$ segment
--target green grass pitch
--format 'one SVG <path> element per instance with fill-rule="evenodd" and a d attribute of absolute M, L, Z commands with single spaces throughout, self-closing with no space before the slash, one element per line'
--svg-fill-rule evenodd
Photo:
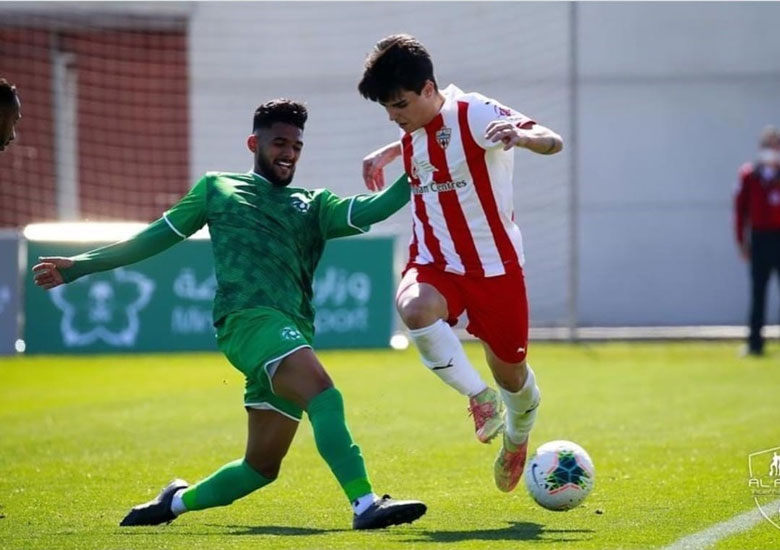
<path fill-rule="evenodd" d="M 492 463 L 498 444 L 482 445 L 475 440 L 464 400 L 419 364 L 415 351 L 323 352 L 319 355 L 344 395 L 351 429 L 362 449 L 377 492 L 425 500 L 429 513 L 415 524 L 374 532 L 352 532 L 349 506 L 315 448 L 310 426 L 305 419 L 276 483 L 227 507 L 188 514 L 170 525 L 150 528 L 118 528 L 118 522 L 132 505 L 153 497 L 168 480 L 178 475 L 193 482 L 243 453 L 245 430 L 241 377 L 220 354 L 202 354 L 0 358 L 0 548 L 5 549 L 331 549 L 398 548 L 499 549 L 560 548 L 567 549 L 658 548 L 754 508 L 747 485 L 747 454 L 780 445 L 780 352 L 775 345 L 766 359 L 737 359 L 735 343 L 687 343 L 665 344 L 535 344 L 530 355 L 544 396 L 531 446 L 553 439 L 570 439 L 586 447 L 596 464 L 596 488 L 583 507 L 564 513 L 547 512 L 534 504 L 521 484 L 513 494 L 501 494 L 492 484 Z M 764 520 L 750 530 L 716 543 L 717 550 L 780 547 L 780 531 Z M 467 353 L 486 374 L 480 347 L 469 343 Z"/>

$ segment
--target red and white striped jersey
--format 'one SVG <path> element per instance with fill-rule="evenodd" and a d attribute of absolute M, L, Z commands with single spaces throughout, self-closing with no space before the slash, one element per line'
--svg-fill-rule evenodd
<path fill-rule="evenodd" d="M 492 143 L 484 138 L 486 128 L 490 122 L 499 119 L 508 120 L 525 129 L 535 123 L 528 117 L 478 93 L 465 93 L 453 85 L 441 90 L 445 101 L 438 115 L 425 126 L 401 138 L 405 170 L 412 184 L 412 200 L 413 232 L 409 253 L 409 264 L 430 264 L 444 271 L 472 276 L 490 277 L 504 274 L 524 264 L 521 232 L 514 222 L 512 181 L 514 161 L 514 150 L 504 151 L 501 143 Z"/>

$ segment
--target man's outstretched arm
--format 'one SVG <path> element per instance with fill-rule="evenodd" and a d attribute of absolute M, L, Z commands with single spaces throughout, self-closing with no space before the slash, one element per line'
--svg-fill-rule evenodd
<path fill-rule="evenodd" d="M 105 246 L 71 257 L 41 257 L 40 262 L 33 267 L 35 284 L 47 290 L 65 283 L 71 282 L 85 275 L 132 264 L 162 252 L 200 229 L 206 222 L 205 190 L 207 178 L 202 178 L 195 187 L 160 218 L 129 239 Z"/>
<path fill-rule="evenodd" d="M 352 205 L 350 215 L 350 222 L 359 227 L 372 225 L 386 219 L 396 212 L 410 201 L 410 189 L 407 176 L 403 174 L 391 186 L 377 193 L 355 195 L 352 199 Z"/>
<path fill-rule="evenodd" d="M 372 224 L 385 220 L 409 202 L 410 196 L 410 188 L 406 175 L 402 175 L 389 187 L 378 193 L 370 194 L 361 194 L 344 198 L 328 193 L 324 199 L 325 203 L 321 215 L 321 225 L 323 234 L 327 239 L 347 236 L 367 232 Z"/>
<path fill-rule="evenodd" d="M 164 219 L 160 218 L 131 238 L 68 258 L 62 257 L 41 257 L 40 262 L 33 267 L 35 283 L 45 289 L 53 288 L 61 284 L 71 282 L 87 274 L 110 270 L 118 267 L 135 263 L 165 250 L 183 239 L 172 230 Z"/>

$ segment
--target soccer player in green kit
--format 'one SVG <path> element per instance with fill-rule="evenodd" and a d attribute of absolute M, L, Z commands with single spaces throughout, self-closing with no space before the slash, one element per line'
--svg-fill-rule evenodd
<path fill-rule="evenodd" d="M 213 308 L 218 347 L 246 377 L 244 405 L 248 414 L 248 436 L 245 457 L 229 463 L 195 485 L 174 479 L 154 500 L 134 507 L 119 525 L 152 525 L 169 522 L 185 512 L 227 505 L 275 480 L 305 410 L 308 414 L 319 453 L 328 464 L 353 507 L 353 529 L 371 529 L 415 521 L 425 513 L 427 507 L 420 501 L 400 501 L 374 494 L 359 447 L 353 441 L 346 423 L 342 397 L 313 351 L 312 279 L 327 240 L 366 232 L 370 225 L 385 219 L 409 202 L 409 188 L 405 175 L 382 193 L 340 198 L 328 191 L 289 188 L 303 145 L 303 131 L 307 116 L 305 105 L 289 100 L 272 100 L 257 108 L 247 146 L 254 155 L 254 171 L 244 174 L 207 172 L 191 191 L 161 217 L 132 238 L 69 258 L 45 257 L 33 268 L 36 285 L 49 289 L 85 275 L 130 264 L 163 251 L 209 224 L 218 287 Z"/>

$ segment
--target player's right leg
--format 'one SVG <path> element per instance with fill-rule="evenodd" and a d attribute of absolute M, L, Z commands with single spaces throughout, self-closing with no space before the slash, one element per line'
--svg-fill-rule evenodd
<path fill-rule="evenodd" d="M 447 321 L 456 319 L 463 310 L 457 289 L 443 274 L 425 266 L 414 266 L 407 270 L 399 286 L 396 298 L 396 307 L 404 323 L 410 330 L 410 336 L 419 351 L 423 364 L 449 386 L 468 398 L 470 402 L 469 410 L 474 419 L 476 436 L 481 442 L 488 442 L 499 432 L 503 424 L 503 405 L 496 392 L 487 386 L 466 356 L 461 343 Z"/>
<path fill-rule="evenodd" d="M 318 450 L 337 479 L 353 508 L 353 529 L 375 529 L 414 521 L 426 513 L 426 506 L 420 501 L 397 501 L 386 495 L 381 498 L 374 494 L 360 449 L 354 442 L 347 425 L 342 395 L 334 386 L 312 349 L 304 348 L 289 355 L 283 360 L 273 376 L 273 390 L 276 395 L 293 403 L 305 410 L 309 416 Z"/>
<path fill-rule="evenodd" d="M 243 458 L 232 461 L 190 488 L 183 480 L 176 480 L 163 489 L 156 499 L 133 508 L 120 525 L 152 525 L 169 522 L 181 513 L 226 505 L 272 482 L 276 477 L 279 466 L 293 438 L 302 414 L 300 408 L 273 395 L 269 386 L 269 369 L 275 368 L 281 358 L 302 346 L 308 346 L 299 330 L 291 331 L 290 322 L 276 311 L 265 307 L 233 313 L 218 327 L 218 341 L 220 348 L 235 367 L 243 373 L 247 379 L 244 404 L 248 412 L 248 427 L 247 450 Z M 284 338 L 283 334 L 292 334 L 295 338 Z"/>
<path fill-rule="evenodd" d="M 133 508 L 120 525 L 124 526 L 153 525 L 169 522 L 185 512 L 228 505 L 237 500 L 274 481 L 278 475 L 281 462 L 287 452 L 296 432 L 299 422 L 273 410 L 260 410 L 248 408 L 248 433 L 245 457 L 228 463 L 206 478 L 191 487 L 184 480 L 174 480 L 152 501 Z"/>

